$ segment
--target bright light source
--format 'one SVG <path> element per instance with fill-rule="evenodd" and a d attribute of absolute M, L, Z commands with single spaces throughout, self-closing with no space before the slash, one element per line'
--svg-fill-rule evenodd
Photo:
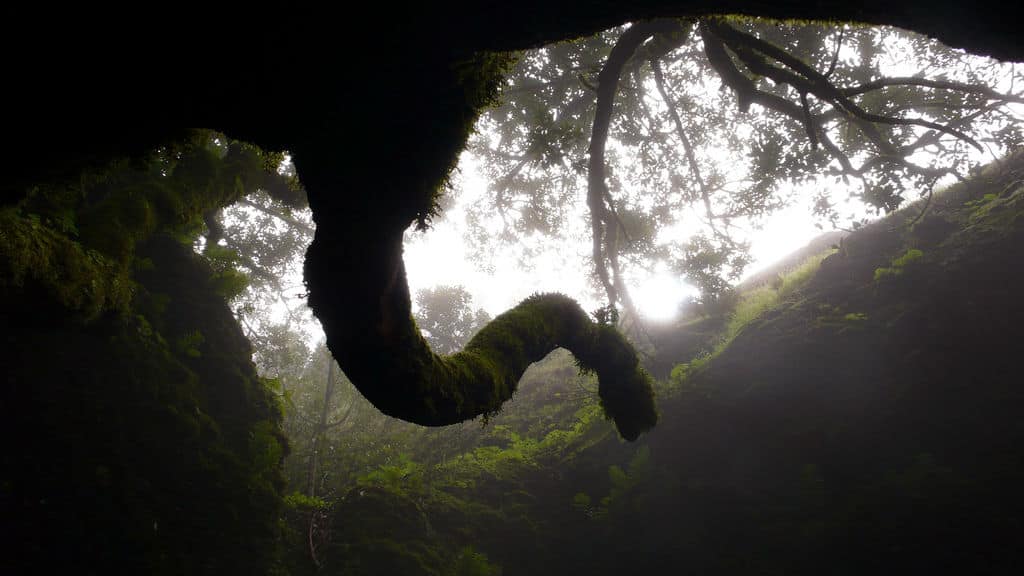
<path fill-rule="evenodd" d="M 681 281 L 680 277 L 668 271 L 660 271 L 654 275 L 640 282 L 633 290 L 635 303 L 641 315 L 647 319 L 656 320 L 665 320 L 670 319 L 678 313 L 682 303 L 689 298 L 697 295 L 697 290 Z"/>

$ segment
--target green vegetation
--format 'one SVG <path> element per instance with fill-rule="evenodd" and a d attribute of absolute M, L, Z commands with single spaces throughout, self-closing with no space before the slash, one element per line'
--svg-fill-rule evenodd
<path fill-rule="evenodd" d="M 499 576 L 502 572 L 500 568 L 488 562 L 488 559 L 486 555 L 477 551 L 471 546 L 467 546 L 461 550 L 451 570 L 448 574 L 452 576 Z"/>
<path fill-rule="evenodd" d="M 9 208 L 0 211 L 0 289 L 11 292 L 34 288 L 44 290 L 61 306 L 87 321 L 94 319 L 104 311 L 127 312 L 131 298 L 131 282 L 125 269 L 98 252 L 90 249 L 59 231 L 44 225 L 38 215 L 21 216 L 18 210 Z"/>
<path fill-rule="evenodd" d="M 874 278 L 875 282 L 879 282 L 901 276 L 910 265 L 915 263 L 925 255 L 920 249 L 908 249 L 904 254 L 892 260 L 890 266 L 884 267 L 876 268 L 874 272 Z"/>
<path fill-rule="evenodd" d="M 115 162 L 72 185 L 41 184 L 0 213 L 0 293 L 6 305 L 0 316 L 13 339 L 7 345 L 4 369 L 10 388 L 9 402 L 21 413 L 4 422 L 5 436 L 25 439 L 4 458 L 2 485 L 5 515 L 27 533 L 43 534 L 61 547 L 57 554 L 41 543 L 18 550 L 8 561 L 37 569 L 44 554 L 54 570 L 64 565 L 91 572 L 114 572 L 126 566 L 152 574 L 231 572 L 264 573 L 281 565 L 282 462 L 289 450 L 280 429 L 282 413 L 276 396 L 255 373 L 250 347 L 225 302 L 225 295 L 237 294 L 245 276 L 225 263 L 194 254 L 191 244 L 202 231 L 204 214 L 259 188 L 290 190 L 293 184 L 276 172 L 275 156 L 209 132 L 194 132 L 187 141 L 158 150 L 143 160 Z"/>
<path fill-rule="evenodd" d="M 687 362 L 680 363 L 673 368 L 670 379 L 672 388 L 678 388 L 684 384 L 690 376 L 703 369 L 716 357 L 720 354 L 745 330 L 752 326 L 767 312 L 783 304 L 793 297 L 799 289 L 808 283 L 820 267 L 823 260 L 835 252 L 831 249 L 809 257 L 787 272 L 779 275 L 778 279 L 770 285 L 761 285 L 739 295 L 732 310 L 727 312 L 728 318 L 723 331 L 714 342 L 712 347 L 705 353 Z"/>
<path fill-rule="evenodd" d="M 558 294 L 536 295 L 485 325 L 457 289 L 442 297 L 452 309 L 412 318 L 395 231 L 413 212 L 421 227 L 437 207 L 437 177 L 499 87 L 511 57 L 477 55 L 421 89 L 464 93 L 437 123 L 439 145 L 406 154 L 397 186 L 415 182 L 409 206 L 390 206 L 388 194 L 334 194 L 327 207 L 360 216 L 317 235 L 335 244 L 313 256 L 358 254 L 362 267 L 312 270 L 310 286 L 364 299 L 318 300 L 319 314 L 335 323 L 331 345 L 372 402 L 395 415 L 444 428 L 425 429 L 383 416 L 341 372 L 322 343 L 314 347 L 294 327 L 303 312 L 288 309 L 281 325 L 254 316 L 262 292 L 288 308 L 291 290 L 274 271 L 298 246 L 265 222 L 283 222 L 311 237 L 311 225 L 286 209 L 299 195 L 281 157 L 206 131 L 132 161 L 115 162 L 72 185 L 40 184 L 0 210 L 0 283 L 8 408 L 2 429 L 10 444 L 0 457 L 1 514 L 17 534 L 0 570 L 114 573 L 129 569 L 151 574 L 303 573 L 470 575 L 510 573 L 655 573 L 676 565 L 701 573 L 839 573 L 1011 567 L 1023 507 L 1017 357 L 1022 302 L 1011 288 L 1024 281 L 1017 260 L 1022 230 L 1019 159 L 968 202 L 943 204 L 949 222 L 968 223 L 925 253 L 914 247 L 878 269 L 892 254 L 835 258 L 820 276 L 822 254 L 773 282 L 740 295 L 703 354 L 672 371 L 674 385 L 731 394 L 665 396 L 663 427 L 631 444 L 656 421 L 652 382 L 632 345 L 616 328 L 617 255 L 657 253 L 654 217 L 604 191 L 593 200 L 596 264 L 611 301 L 595 323 L 573 300 Z M 822 74 L 750 34 L 760 26 L 740 19 L 641 23 L 599 38 L 591 57 L 646 29 L 642 54 L 622 78 L 640 88 L 647 66 L 662 85 L 663 63 L 671 81 L 702 78 L 667 57 L 672 49 L 701 50 L 745 109 L 754 101 L 782 107 L 787 124 L 767 129 L 749 150 L 757 165 L 732 203 L 711 199 L 694 158 L 671 185 L 704 202 L 711 229 L 737 214 L 756 215 L 772 202 L 754 193 L 815 165 L 840 164 L 843 175 L 862 179 L 867 200 L 891 210 L 909 182 L 929 188 L 941 167 L 869 178 L 841 160 L 899 145 L 906 134 L 876 92 L 889 87 L 918 97 L 916 79 L 857 89 L 873 69 L 871 35 L 852 28 L 864 66 Z M 716 230 L 671 256 L 712 295 L 743 266 L 731 241 Z M 542 115 L 523 159 L 583 172 L 562 149 L 581 145 L 580 117 Z M 654 117 L 633 93 L 634 129 L 686 139 L 716 117 L 715 109 L 698 110 L 685 128 Z M 838 60 L 843 37 L 779 25 L 817 65 Z M 885 291 L 857 282 L 898 276 L 912 268 L 929 290 Z M 592 89 L 595 72 L 571 57 L 554 62 L 560 76 Z M 952 83 L 959 110 L 1009 97 Z M 919 141 L 970 144 L 971 137 L 932 124 Z M 237 200 L 259 213 L 243 227 L 221 213 Z M 437 356 L 416 327 L 429 325 L 432 339 L 455 354 Z M 852 122 L 861 106 L 896 123 Z M 385 219 L 360 201 L 407 213 Z M 677 105 L 661 86 L 663 114 Z M 953 116 L 939 119 L 962 129 L 967 120 Z M 380 152 L 370 139 L 355 154 Z M 837 96 L 832 81 L 855 83 Z"/>
<path fill-rule="evenodd" d="M 476 416 L 494 414 L 513 394 L 522 375 L 530 365 L 560 346 L 573 353 L 581 369 L 595 373 L 599 381 L 598 392 L 605 414 L 613 420 L 623 438 L 634 440 L 643 432 L 653 427 L 657 419 L 650 378 L 641 367 L 635 349 L 613 325 L 594 323 L 573 299 L 560 294 L 537 294 L 497 317 L 477 332 L 461 351 L 449 356 L 439 356 L 432 351 L 412 319 L 395 327 L 402 334 L 369 350 L 348 368 L 358 376 L 369 370 L 383 380 L 365 381 L 360 390 L 372 403 L 387 408 L 391 415 L 419 424 L 436 426 L 461 422 Z M 395 346 L 401 347 L 404 352 L 398 355 Z"/>

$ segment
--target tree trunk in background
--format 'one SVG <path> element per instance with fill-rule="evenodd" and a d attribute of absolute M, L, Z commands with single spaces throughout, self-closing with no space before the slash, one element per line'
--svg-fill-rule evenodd
<path fill-rule="evenodd" d="M 318 421 L 312 437 L 312 446 L 307 473 L 307 493 L 312 499 L 317 496 L 318 459 L 328 425 L 327 423 L 331 400 L 334 392 L 335 364 L 334 359 L 327 353 L 328 366 L 327 377 L 323 401 Z M 320 510 L 314 508 L 310 513 L 308 528 L 308 540 L 311 559 L 319 567 L 320 563 L 317 559 L 314 534 L 316 526 L 316 520 Z"/>

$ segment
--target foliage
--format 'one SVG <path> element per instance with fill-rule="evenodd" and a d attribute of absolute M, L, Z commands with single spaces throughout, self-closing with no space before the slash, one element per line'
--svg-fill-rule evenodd
<path fill-rule="evenodd" d="M 21 414 L 5 424 L 5 432 L 42 428 L 4 458 L 5 516 L 25 527 L 27 535 L 46 530 L 61 547 L 60 561 L 51 555 L 47 562 L 105 572 L 130 563 L 152 573 L 205 572 L 241 569 L 264 573 L 279 561 L 279 516 L 283 486 L 280 465 L 288 447 L 280 432 L 276 400 L 257 378 L 248 356 L 249 349 L 220 296 L 213 290 L 206 265 L 172 238 L 151 238 L 138 247 L 153 266 L 135 276 L 136 298 L 129 316 L 105 314 L 87 323 L 65 322 L 61 316 L 32 316 L 36 306 L 4 310 L 5 324 L 20 335 L 4 365 Z M 14 563 L 37 567 L 52 549 L 44 542 L 32 540 L 14 556 Z M 149 294 L 165 294 L 161 307 L 141 305 Z M 37 294 L 20 299 L 34 297 L 36 304 L 46 303 L 47 295 Z M 60 361 L 54 361 L 53 351 L 60 350 Z M 18 497 L 8 501 L 6 490 Z"/>
<path fill-rule="evenodd" d="M 913 234 L 888 222 L 860 231 L 846 241 L 847 251 L 820 267 L 826 252 L 804 260 L 778 278 L 737 297 L 746 311 L 734 311 L 733 339 L 711 362 L 704 356 L 685 368 L 687 386 L 713 393 L 661 395 L 662 426 L 639 445 L 621 442 L 610 432 L 592 395 L 593 378 L 578 375 L 569 353 L 557 352 L 526 372 L 513 401 L 486 422 L 427 429 L 391 420 L 370 410 L 348 432 L 328 433 L 335 458 L 323 480 L 333 506 L 332 541 L 339 551 L 325 558 L 358 574 L 398 566 L 413 573 L 431 574 L 452 571 L 467 544 L 509 573 L 595 573 L 650 572 L 683 562 L 708 573 L 733 573 L 744 566 L 756 572 L 817 573 L 842 561 L 841 574 L 879 568 L 878 557 L 899 565 L 931 561 L 931 541 L 959 543 L 987 558 L 1006 559 L 1003 544 L 970 539 L 977 526 L 1011 526 L 1020 509 L 1017 418 L 1002 403 L 1020 401 L 1012 376 L 983 381 L 977 374 L 978 357 L 1008 369 L 1013 339 L 957 338 L 960 330 L 982 335 L 994 325 L 1019 331 L 1017 323 L 998 314 L 1006 306 L 1016 314 L 1022 304 L 999 283 L 971 285 L 1000 300 L 995 309 L 959 307 L 961 280 L 984 274 L 1020 276 L 1018 267 L 987 265 L 1011 258 L 1023 218 L 978 252 L 963 252 L 957 242 L 940 242 L 933 257 L 944 262 L 959 253 L 951 282 L 936 274 L 923 293 L 882 294 L 869 279 L 881 256 L 857 251 L 883 234 Z M 963 208 L 963 229 L 979 235 L 1000 212 L 969 226 L 970 207 L 936 197 L 941 210 Z M 947 353 L 951 340 L 971 348 L 970 361 Z M 960 554 L 951 543 L 949 556 L 969 564 L 978 556 Z M 988 431 L 992 421 L 1007 438 L 1004 443 Z"/>
<path fill-rule="evenodd" d="M 50 534 L 45 540 L 29 536 L 10 561 L 31 570 L 45 563 L 58 572 L 66 563 L 78 571 L 105 572 L 129 565 L 153 574 L 235 572 L 263 573 L 279 568 L 283 479 L 280 466 L 289 449 L 280 429 L 280 408 L 274 395 L 256 375 L 249 346 L 223 300 L 239 283 L 230 266 L 193 255 L 188 247 L 201 230 L 203 213 L 221 207 L 269 181 L 265 164 L 272 155 L 212 133 L 197 131 L 184 141 L 153 151 L 148 157 L 111 163 L 106 169 L 73 183 L 38 185 L 0 214 L 0 289 L 4 296 L 3 322 L 16 337 L 2 361 L 14 395 L 9 399 L 24 414 L 4 425 L 10 437 L 35 429 L 4 461 L 4 516 L 25 527 L 24 535 Z"/>
<path fill-rule="evenodd" d="M 449 574 L 452 576 L 500 576 L 502 572 L 500 568 L 489 563 L 486 555 L 477 551 L 469 545 L 461 550 Z"/>
<path fill-rule="evenodd" d="M 700 289 L 706 302 L 713 302 L 736 281 L 748 261 L 746 230 L 799 194 L 815 196 L 815 213 L 835 226 L 856 218 L 837 212 L 839 191 L 878 212 L 894 212 L 908 197 L 928 195 L 939 180 L 965 177 L 977 164 L 983 141 L 995 157 L 1014 147 L 1020 127 L 1009 105 L 1023 100 L 1011 90 L 1019 74 L 1010 66 L 958 52 L 914 34 L 889 28 L 710 17 L 641 23 L 522 53 L 500 93 L 501 105 L 484 113 L 470 147 L 482 164 L 490 188 L 469 219 L 475 247 L 483 254 L 496 242 L 512 242 L 525 237 L 565 238 L 583 234 L 573 222 L 585 197 L 590 211 L 594 265 L 613 305 L 619 295 L 628 309 L 631 305 L 622 279 L 632 269 L 652 269 L 666 263 Z M 527 261 L 536 242 L 520 247 Z"/>
<path fill-rule="evenodd" d="M 369 473 L 359 476 L 356 480 L 357 485 L 364 486 L 372 486 L 401 494 L 405 494 L 410 491 L 415 492 L 419 490 L 422 485 L 422 475 L 421 466 L 412 461 L 407 454 L 400 454 L 397 462 L 382 465 Z"/>
<path fill-rule="evenodd" d="M 297 491 L 284 495 L 283 502 L 286 506 L 297 509 L 304 509 L 311 510 L 324 509 L 328 507 L 328 503 L 321 498 L 309 496 Z"/>
<path fill-rule="evenodd" d="M 16 210 L 4 209 L 0 214 L 0 287 L 5 291 L 40 289 L 46 291 L 61 306 L 72 311 L 83 320 L 90 320 L 107 310 L 124 313 L 128 310 L 132 292 L 128 271 L 112 262 L 97 251 L 88 248 L 58 231 L 45 226 L 36 215 L 20 216 Z"/>
<path fill-rule="evenodd" d="M 259 189 L 220 211 L 206 214 L 206 234 L 196 246 L 218 269 L 218 281 L 251 339 L 263 348 L 271 346 L 275 325 L 296 327 L 309 331 L 312 320 L 304 301 L 305 293 L 301 277 L 302 256 L 312 240 L 314 230 L 304 191 L 288 189 L 291 193 L 284 197 Z M 293 167 L 286 163 L 282 168 L 286 176 Z"/>
<path fill-rule="evenodd" d="M 417 325 L 425 332 L 424 336 L 433 350 L 439 354 L 451 354 L 457 352 L 485 325 L 492 319 L 484 309 L 472 310 L 472 295 L 462 286 L 437 286 L 432 288 L 420 290 L 415 297 L 418 308 L 416 315 Z"/>

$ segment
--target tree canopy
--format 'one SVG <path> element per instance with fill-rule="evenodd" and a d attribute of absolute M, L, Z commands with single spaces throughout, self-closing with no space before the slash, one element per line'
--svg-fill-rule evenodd
<path fill-rule="evenodd" d="M 843 213 L 835 198 L 844 195 L 876 213 L 891 212 L 909 198 L 930 195 L 937 184 L 966 176 L 981 160 L 981 151 L 996 158 L 1023 142 L 1018 105 L 1023 101 L 1013 66 L 956 51 L 917 34 L 896 29 L 849 25 L 833 26 L 734 18 L 706 18 L 642 22 L 522 54 L 500 93 L 501 104 L 483 115 L 469 149 L 480 158 L 490 188 L 470 224 L 481 253 L 494 243 L 531 235 L 556 237 L 567 233 L 567 215 L 585 199 L 588 208 L 594 273 L 610 304 L 635 313 L 625 281 L 627 270 L 663 262 L 700 289 L 705 300 L 713 300 L 739 278 L 750 257 L 745 232 L 799 194 L 814 196 L 814 214 L 834 226 L 860 226 L 864 215 Z"/>
<path fill-rule="evenodd" d="M 483 308 L 472 309 L 472 294 L 462 285 L 443 285 L 419 290 L 416 297 L 418 307 L 417 324 L 426 332 L 425 336 L 433 349 L 440 354 L 451 354 L 457 352 L 477 332 L 492 319 Z"/>

